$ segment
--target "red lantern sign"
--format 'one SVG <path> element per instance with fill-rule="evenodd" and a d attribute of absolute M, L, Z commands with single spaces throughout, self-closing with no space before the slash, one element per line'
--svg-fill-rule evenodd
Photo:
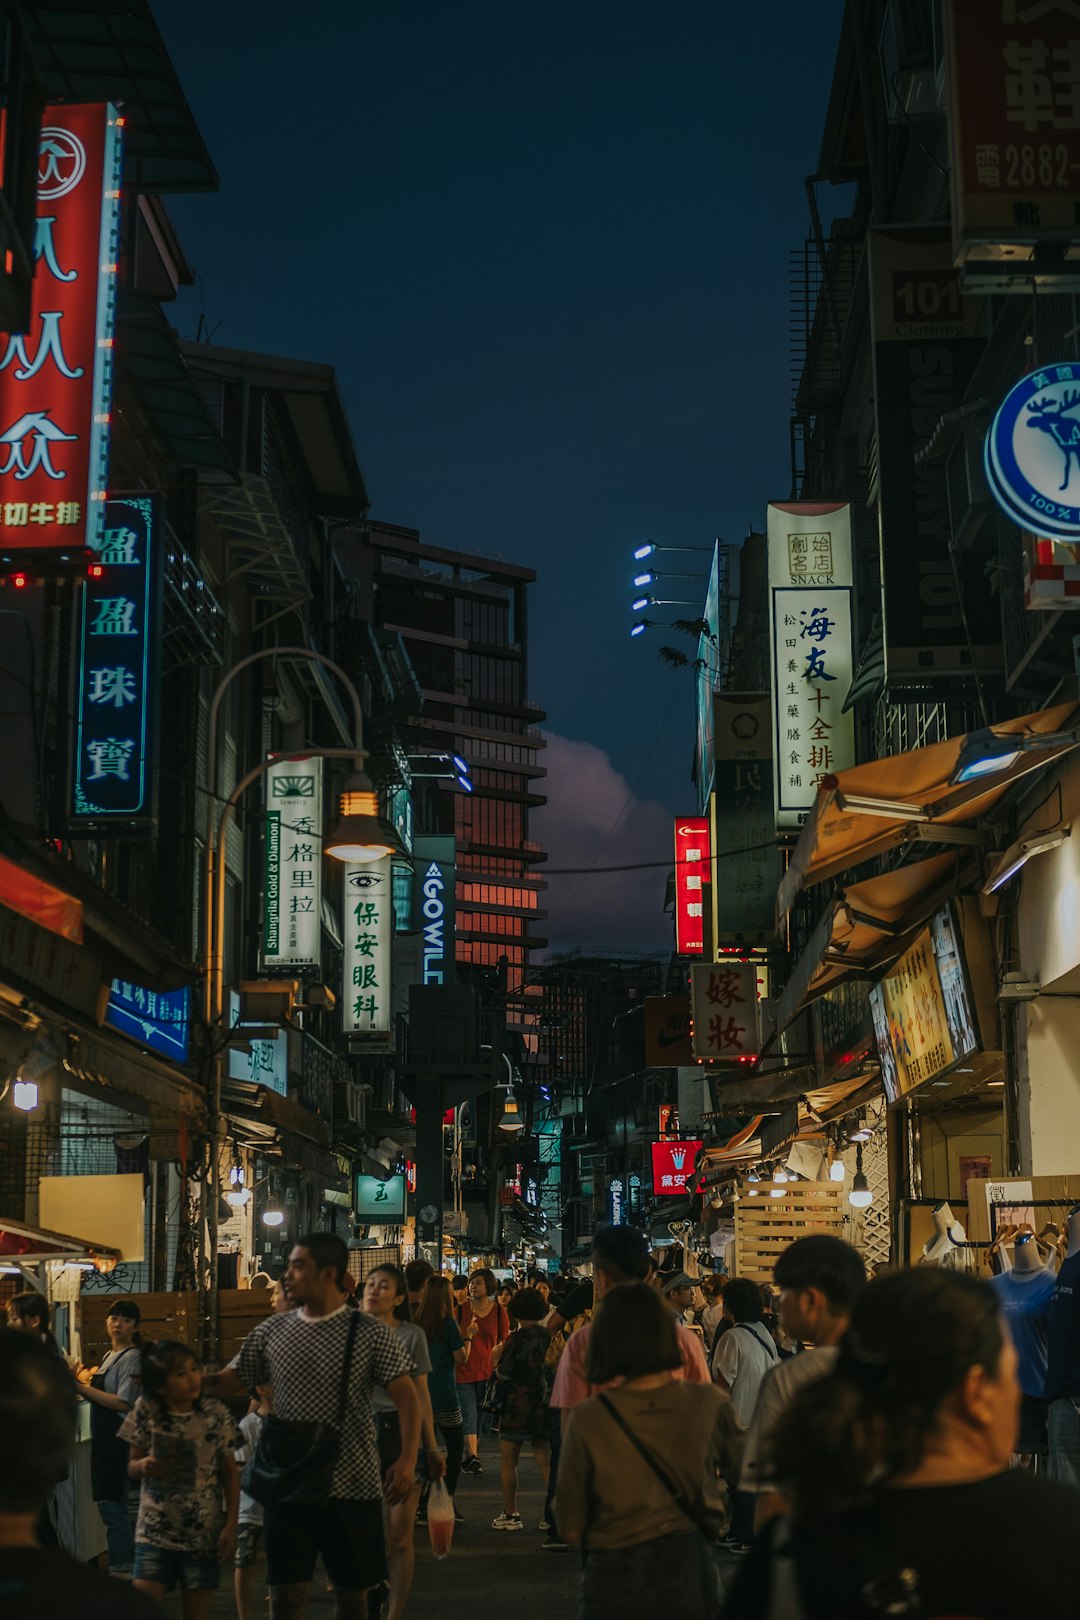
<path fill-rule="evenodd" d="M 676 953 L 681 954 L 702 955 L 705 947 L 704 920 L 704 885 L 709 881 L 710 863 L 710 834 L 708 817 L 683 817 L 675 822 Z"/>

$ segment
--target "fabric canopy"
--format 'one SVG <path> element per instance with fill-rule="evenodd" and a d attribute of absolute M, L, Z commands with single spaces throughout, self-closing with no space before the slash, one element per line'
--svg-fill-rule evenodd
<path fill-rule="evenodd" d="M 107 1245 L 90 1243 L 83 1239 L 38 1228 L 0 1216 L 0 1259 L 27 1264 L 43 1261 L 98 1256 L 109 1259 L 119 1259 L 119 1250 Z"/>
<path fill-rule="evenodd" d="M 1002 759 L 1001 768 L 965 782 L 952 782 L 969 737 L 964 735 L 901 754 L 863 764 L 825 778 L 778 890 L 778 914 L 781 924 L 790 911 L 800 890 L 852 869 L 886 851 L 918 840 L 970 845 L 982 841 L 972 825 L 993 809 L 1013 781 L 1043 767 L 1080 744 L 1080 735 L 1068 731 L 1080 721 L 1080 708 L 1074 702 L 998 723 L 990 729 L 995 738 L 1017 738 L 1026 748 Z M 1039 737 L 1056 738 L 1044 747 L 1032 746 Z"/>

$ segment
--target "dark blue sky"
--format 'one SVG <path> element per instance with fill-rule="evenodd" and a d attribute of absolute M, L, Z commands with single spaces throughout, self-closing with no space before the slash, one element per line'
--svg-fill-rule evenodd
<path fill-rule="evenodd" d="M 784 0 L 749 8 L 718 0 L 585 0 L 527 5 L 521 0 L 414 0 L 238 5 L 208 0 L 154 0 L 154 9 L 222 180 L 220 195 L 174 202 L 181 238 L 202 279 L 207 320 L 218 343 L 331 362 L 338 370 L 377 516 L 419 528 L 429 541 L 492 553 L 539 569 L 531 610 L 531 695 L 547 706 L 551 731 L 596 745 L 633 784 L 671 703 L 674 677 L 655 655 L 664 634 L 629 641 L 629 549 L 643 538 L 688 545 L 741 537 L 788 488 L 788 253 L 809 231 L 802 177 L 815 168 L 843 0 Z M 687 686 L 637 790 L 679 814 L 690 808 L 691 707 Z M 174 318 L 193 334 L 199 304 L 187 294 Z"/>

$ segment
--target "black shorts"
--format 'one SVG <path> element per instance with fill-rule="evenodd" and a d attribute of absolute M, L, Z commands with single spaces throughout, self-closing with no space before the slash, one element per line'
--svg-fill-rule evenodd
<path fill-rule="evenodd" d="M 1020 1432 L 1014 1449 L 1017 1454 L 1044 1457 L 1048 1454 L 1047 1424 L 1048 1402 L 1024 1394 L 1022 1398 Z"/>
<path fill-rule="evenodd" d="M 369 1590 L 385 1579 L 387 1572 L 381 1499 L 331 1499 L 326 1505 L 310 1507 L 265 1508 L 263 1527 L 268 1586 L 275 1587 L 309 1582 L 314 1574 L 317 1557 L 321 1554 L 329 1581 L 343 1590 Z"/>

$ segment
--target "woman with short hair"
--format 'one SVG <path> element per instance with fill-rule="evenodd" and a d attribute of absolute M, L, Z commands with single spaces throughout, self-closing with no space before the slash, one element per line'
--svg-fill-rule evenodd
<path fill-rule="evenodd" d="M 484 1473 L 478 1455 L 478 1437 L 483 1421 L 480 1404 L 486 1384 L 493 1374 L 500 1346 L 510 1334 L 510 1323 L 505 1309 L 497 1303 L 498 1281 L 490 1268 L 480 1267 L 471 1274 L 468 1284 L 468 1297 L 461 1309 L 459 1323 L 464 1342 L 469 1348 L 468 1359 L 455 1371 L 462 1413 L 465 1447 L 464 1472 L 475 1475 Z"/>

